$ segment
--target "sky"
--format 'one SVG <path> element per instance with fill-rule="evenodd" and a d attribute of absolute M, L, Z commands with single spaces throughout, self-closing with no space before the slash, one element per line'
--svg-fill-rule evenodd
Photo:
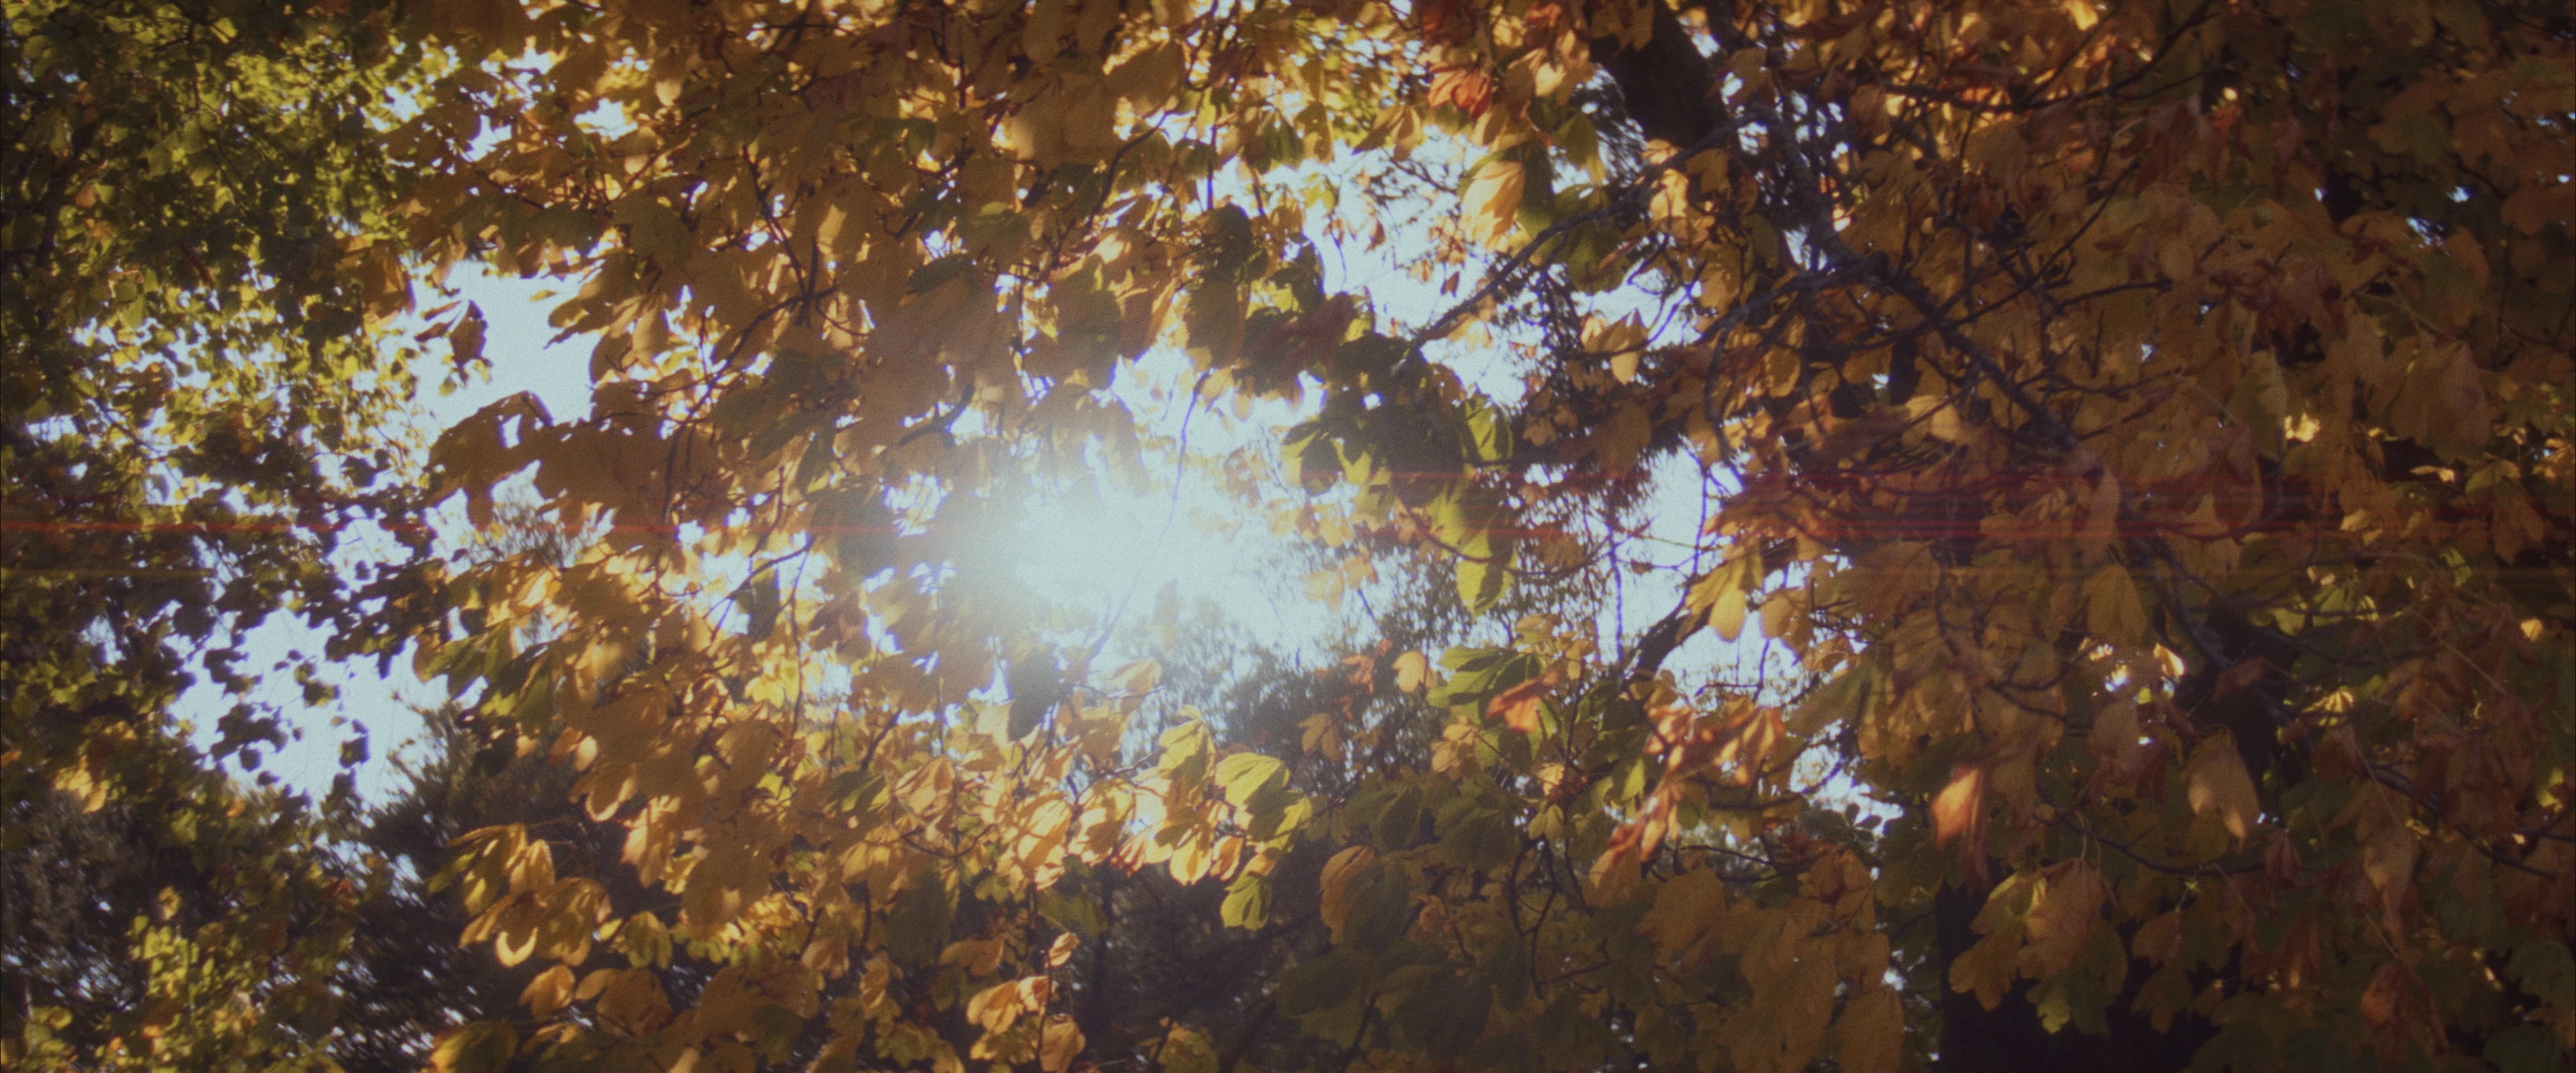
<path fill-rule="evenodd" d="M 1099 614 L 1122 610 L 1128 623 L 1151 611 L 1156 594 L 1170 584 L 1189 607 L 1206 607 L 1282 650 L 1320 646 L 1335 630 L 1337 608 L 1302 596 L 1302 578 L 1280 578 L 1270 568 L 1291 549 L 1257 511 L 1248 511 L 1219 488 L 1204 464 L 1245 446 L 1262 455 L 1301 414 L 1281 402 L 1262 403 L 1239 418 L 1230 406 L 1186 405 L 1192 371 L 1182 355 L 1161 347 L 1120 373 L 1113 391 L 1137 414 L 1149 440 L 1178 441 L 1185 417 L 1190 464 L 1175 468 L 1179 488 L 1140 491 L 1105 482 L 1096 501 L 1052 504 L 1040 527 L 1047 537 L 1014 546 L 1023 580 L 1043 596 Z M 372 660 L 326 668 L 338 698 L 309 708 L 288 675 L 273 675 L 256 695 L 285 712 L 302 737 L 259 765 L 290 788 L 319 796 L 338 774 L 343 742 L 364 733 L 370 758 L 359 770 L 358 791 L 369 802 L 382 802 L 401 786 L 398 758 L 416 754 L 423 724 L 414 709 L 446 700 L 444 686 L 418 681 L 406 655 L 379 678 Z M 521 391 L 533 393 L 558 420 L 577 419 L 589 411 L 589 340 L 580 337 L 550 346 L 549 292 L 567 287 L 563 281 L 504 279 L 465 264 L 449 282 L 485 315 L 489 376 L 439 389 L 440 376 L 425 369 L 414 418 L 427 438 L 491 403 Z M 1327 256 L 1327 286 L 1367 292 L 1378 312 L 1397 324 L 1421 324 L 1434 319 L 1450 300 L 1404 267 L 1416 251 L 1402 237 L 1371 254 L 1317 237 Z M 1647 540 L 1630 544 L 1629 554 L 1667 565 L 1685 557 L 1702 515 L 1701 477 L 1688 458 L 1666 458 L 1657 470 L 1645 517 Z M 1680 572 L 1665 570 L 1621 578 L 1620 624 L 1599 623 L 1600 632 L 1632 637 L 1675 604 Z M 325 640 L 293 617 L 279 614 L 248 636 L 249 667 L 266 667 L 296 652 L 319 652 Z M 1476 343 L 1452 341 L 1439 354 L 1472 386 L 1509 401 L 1521 390 L 1510 364 L 1475 352 Z M 184 695 L 177 709 L 205 743 L 230 700 L 203 683 Z M 1704 633 L 1667 662 L 1674 668 L 1711 667 L 1727 647 Z M 1749 630 L 1739 654 L 1759 643 Z M 1282 481 L 1277 496 L 1294 496 Z"/>

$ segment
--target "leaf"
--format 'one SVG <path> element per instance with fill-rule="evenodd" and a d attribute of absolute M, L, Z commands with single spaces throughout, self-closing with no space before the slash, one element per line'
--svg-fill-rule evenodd
<path fill-rule="evenodd" d="M 1220 1059 L 1214 1046 L 1204 1033 L 1196 1029 L 1176 1024 L 1170 1026 L 1155 1051 L 1159 1056 L 1160 1068 L 1169 1073 L 1217 1073 Z M 1287 999 L 1282 998 L 1282 1012 L 1294 1017 L 1298 1014 L 1289 1011 Z"/>
<path fill-rule="evenodd" d="M 1220 908 L 1220 920 L 1225 926 L 1250 930 L 1264 927 L 1270 916 L 1271 884 L 1267 876 L 1247 872 L 1234 879 Z"/>
<path fill-rule="evenodd" d="M 1869 718 L 1877 687 L 1879 674 L 1875 660 L 1863 660 L 1854 663 L 1843 672 L 1816 689 L 1800 702 L 1786 724 L 1788 730 L 1802 739 L 1813 740 L 1835 724 L 1861 725 Z M 1766 600 L 1766 613 L 1772 605 Z"/>
<path fill-rule="evenodd" d="M 2389 905 L 2396 905 L 2407 889 L 2412 886 L 2418 846 L 2414 833 L 2404 823 L 2388 823 L 2365 843 L 2363 853 L 2363 869 L 2372 885 Z"/>
<path fill-rule="evenodd" d="M 2126 769 L 2130 758 L 2137 754 L 2141 747 L 2141 733 L 2138 721 L 2137 704 L 2122 698 L 2105 704 L 2098 710 L 2087 737 L 2088 749 L 2118 769 Z"/>
<path fill-rule="evenodd" d="M 2019 956 L 2027 974 L 2045 980 L 2065 973 L 2074 967 L 2092 938 L 2103 924 L 2102 911 L 2110 890 L 2100 876 L 2081 860 L 2067 862 L 2050 873 L 2040 896 L 2025 920 L 2027 945 Z"/>
<path fill-rule="evenodd" d="M 1642 407 L 1627 404 L 1614 412 L 1595 434 L 1592 446 L 1594 455 L 1603 469 L 1613 473 L 1626 473 L 1636 468 L 1652 438 L 1653 425 L 1650 417 Z"/>
<path fill-rule="evenodd" d="M 558 964 L 535 976 L 523 990 L 520 999 L 534 1017 L 541 1019 L 551 1016 L 570 1002 L 575 982 L 572 971 L 564 965 Z"/>
<path fill-rule="evenodd" d="M 465 311 L 448 331 L 446 336 L 451 345 L 453 366 L 460 370 L 470 369 L 485 363 L 483 352 L 486 328 L 486 320 L 478 304 L 469 302 Z"/>
<path fill-rule="evenodd" d="M 1217 765 L 1214 777 L 1229 803 L 1239 808 L 1248 806 L 1256 793 L 1268 786 L 1286 784 L 1287 767 L 1276 759 L 1255 753 L 1244 752 L 1229 755 Z"/>
<path fill-rule="evenodd" d="M 1486 163 L 1476 172 L 1464 195 L 1462 226 L 1471 237 L 1488 245 L 1501 245 L 1517 227 L 1518 214 L 1526 183 L 1525 167 L 1516 160 L 1497 158 Z"/>
<path fill-rule="evenodd" d="M 2187 798 L 2195 815 L 2218 815 L 2229 834 L 2240 843 L 2249 838 L 2261 810 L 2256 789 L 2228 732 L 2221 730 L 2209 736 L 2196 748 L 2187 766 Z"/>
<path fill-rule="evenodd" d="M 1551 688 L 1545 678 L 1533 678 L 1496 694 L 1487 705 L 1487 715 L 1503 722 L 1516 732 L 1534 735 L 1540 731 L 1544 705 Z"/>
<path fill-rule="evenodd" d="M 1457 973 L 1435 973 L 1419 978 L 1412 986 L 1395 994 L 1391 1022 L 1408 1041 L 1434 1059 L 1454 1059 L 1483 1030 L 1491 1007 L 1491 987 Z"/>
<path fill-rule="evenodd" d="M 1733 642 L 1740 637 L 1747 613 L 1747 601 L 1744 591 L 1730 585 L 1718 593 L 1710 611 L 1710 626 L 1723 641 Z"/>
<path fill-rule="evenodd" d="M 2183 937 L 2181 912 L 2177 910 L 2160 914 L 2140 924 L 2132 936 L 2130 945 L 2133 957 L 2161 966 L 2172 962 L 2180 953 Z"/>
<path fill-rule="evenodd" d="M 1063 1073 L 1071 1068 L 1083 1049 L 1085 1041 L 1082 1033 L 1070 1017 L 1058 1016 L 1050 1019 L 1042 1032 L 1040 1047 L 1040 1067 L 1047 1073 Z"/>
<path fill-rule="evenodd" d="M 1008 676 L 1009 702 L 1007 733 L 1012 740 L 1025 739 L 1062 702 L 1066 689 L 1062 661 L 1052 651 L 1026 655 L 1011 662 Z"/>
<path fill-rule="evenodd" d="M 1140 51 L 1111 70 L 1106 78 L 1111 92 L 1130 101 L 1140 113 L 1148 113 L 1162 106 L 1179 87 L 1185 64 L 1185 58 L 1180 43 L 1167 40 Z"/>
<path fill-rule="evenodd" d="M 1982 805 L 1988 772 L 1984 766 L 1960 765 L 1955 767 L 1949 780 L 1932 803 L 1936 841 L 1944 846 L 1966 835 L 1973 850 L 1982 826 Z"/>
<path fill-rule="evenodd" d="M 2020 940 L 2018 929 L 2008 929 L 1985 936 L 1952 961 L 1947 979 L 1953 992 L 1973 994 L 1984 1009 L 1993 1010 L 2000 1006 L 2015 976 Z"/>
<path fill-rule="evenodd" d="M 1344 1005 L 1366 985 L 1363 966 L 1349 949 L 1336 949 L 1304 961 L 1288 971 L 1282 978 L 1276 993 L 1281 1014 L 1301 1019 L 1332 1011 Z"/>
<path fill-rule="evenodd" d="M 1708 616 L 1709 623 L 1723 639 L 1731 642 L 1740 636 L 1748 607 L 1747 593 L 1760 583 L 1766 572 L 1758 552 L 1748 549 L 1732 556 L 1700 577 L 1688 591 L 1686 601 L 1688 607 Z"/>
<path fill-rule="evenodd" d="M 1623 384 L 1633 382 L 1647 334 L 1642 322 L 1633 311 L 1613 322 L 1597 317 L 1587 318 L 1581 336 L 1582 345 L 1586 351 L 1606 358 L 1615 380 Z"/>
<path fill-rule="evenodd" d="M 2536 1025 L 2516 1025 L 2502 1030 L 2488 1037 L 2481 1055 L 2502 1073 L 2550 1073 L 2562 1069 L 2566 1052 L 2546 1028 Z"/>
<path fill-rule="evenodd" d="M 438 1073 L 500 1073 L 507 1068 L 518 1044 L 517 1033 L 506 1025 L 484 1022 L 470 1022 L 447 1030 L 439 1035 L 431 1056 L 431 1068 Z"/>
<path fill-rule="evenodd" d="M 2087 629 L 2096 638 L 2112 645 L 2131 645 L 2147 639 L 2148 624 L 2135 587 L 2126 569 L 2117 563 L 2110 563 L 2095 571 L 2083 587 L 2087 617 Z"/>
<path fill-rule="evenodd" d="M 1341 850 L 1332 857 L 1322 871 L 1320 879 L 1321 902 L 1320 917 L 1339 942 L 1347 922 L 1349 885 L 1353 878 L 1374 859 L 1374 851 L 1364 846 L 1353 846 Z"/>
<path fill-rule="evenodd" d="M 1835 1024 L 1839 1068 L 1847 1073 L 1894 1073 L 1899 1069 L 1903 1050 L 1904 1029 L 1902 1007 L 1895 989 L 1878 981 L 1855 988 Z"/>
<path fill-rule="evenodd" d="M 1504 592 L 1509 574 L 1507 556 L 1499 551 L 1493 555 L 1481 558 L 1463 556 L 1458 559 L 1456 581 L 1459 597 L 1471 613 L 1480 614 L 1494 606 Z"/>
<path fill-rule="evenodd" d="M 1429 672 L 1427 660 L 1420 651 L 1406 651 L 1398 656 L 1394 662 L 1395 686 L 1399 692 L 1412 693 L 1421 689 L 1425 683 Z"/>

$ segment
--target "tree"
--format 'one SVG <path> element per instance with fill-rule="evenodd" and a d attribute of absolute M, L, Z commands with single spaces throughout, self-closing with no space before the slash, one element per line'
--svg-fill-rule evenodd
<path fill-rule="evenodd" d="M 342 528 L 402 516 L 404 445 L 387 427 L 414 390 L 412 367 L 383 343 L 386 303 L 406 297 L 404 249 L 387 241 L 385 209 L 401 177 L 374 141 L 417 61 L 371 4 L 335 4 L 329 13 L 269 3 L 9 2 L 0 16 L 0 404 L 0 810 L 9 899 L 0 908 L 0 1062 L 318 1067 L 334 998 L 327 985 L 372 878 L 316 850 L 346 807 L 231 785 L 222 761 L 254 768 L 291 734 L 280 714 L 246 696 L 264 671 L 242 666 L 241 634 L 279 610 L 355 632 L 363 580 L 333 560 Z M 212 757 L 199 754 L 169 712 L 175 697 L 199 679 L 222 685 L 238 703 L 220 719 Z M 314 654 L 292 669 L 309 699 L 327 694 Z"/>
<path fill-rule="evenodd" d="M 2576 22 L 2544 4 L 2062 3 L 1414 2 L 604 3 L 439 5 L 417 27 L 454 59 L 392 144 L 408 168 L 404 254 L 565 279 L 555 325 L 594 340 L 588 415 L 507 399 L 447 431 L 430 453 L 432 491 L 488 525 L 496 493 L 524 480 L 580 546 L 431 563 L 369 621 L 527 749 L 570 766 L 586 817 L 625 830 L 615 866 L 520 822 L 468 834 L 451 869 L 475 941 L 534 973 L 524 1014 L 443 1034 L 436 1065 L 1038 1067 L 1241 1062 L 1184 1011 L 1150 1051 L 1065 1001 L 1084 932 L 1066 899 L 1153 868 L 1288 966 L 1270 995 L 1215 1005 L 1294 1021 L 1308 1039 L 1259 1057 L 1341 1068 L 1993 1068 L 2553 1067 L 2576 1043 L 2568 906 L 2576 905 L 2576 547 L 2568 356 L 2576 343 L 2576 191 L 2567 174 Z M 1575 617 L 1529 617 L 1503 644 L 1384 654 L 1388 682 L 1441 722 L 1426 755 L 1319 777 L 1330 735 L 1267 755 L 1186 719 L 1136 743 L 1153 668 L 1112 669 L 974 548 L 977 532 L 1054 474 L 1134 471 L 1140 436 L 1112 382 L 1159 342 L 1196 362 L 1188 400 L 1282 398 L 1306 408 L 1279 450 L 1316 499 L 1302 519 L 1347 558 L 1440 556 L 1468 614 L 1496 615 L 1522 580 L 1588 567 L 1650 508 L 1653 473 L 1709 472 L 1701 540 L 1673 567 L 1671 612 L 1608 641 Z M 1325 269 L 1383 233 L 1455 302 L 1418 323 Z M 1796 674 L 1702 680 L 1668 662 L 1690 636 L 1755 630 L 1798 655 Z M 1470 357 L 1525 371 L 1517 393 L 1470 387 Z M 1270 930 L 1310 896 L 1320 941 Z"/>
<path fill-rule="evenodd" d="M 676 917 L 614 905 L 516 829 L 490 831 L 470 863 L 503 949 L 561 962 L 562 1011 L 529 1040 L 545 1054 L 777 1056 L 805 1023 L 829 1025 L 831 1061 L 1077 1063 L 1085 1033 L 1057 1011 L 1045 898 L 1059 872 L 1164 865 L 1179 882 L 1228 878 L 1227 923 L 1258 928 L 1298 846 L 1336 848 L 1317 883 L 1333 945 L 1286 976 L 1277 1007 L 1345 1058 L 1576 1069 L 1621 1056 L 1708 1068 L 1982 1066 L 2035 1053 L 2083 1066 L 2455 1061 L 2544 1069 L 2569 1045 L 2569 362 L 2568 21 L 2551 8 L 2000 4 L 1943 11 L 1835 4 L 1068 5 L 539 9 L 449 31 L 468 51 L 548 62 L 449 80 L 422 125 L 445 140 L 413 234 L 428 250 L 581 279 L 556 323 L 598 336 L 594 413 L 569 423 L 508 403 L 448 432 L 435 455 L 445 490 L 478 503 L 500 477 L 527 470 L 567 524 L 609 518 L 613 535 L 569 569 L 492 565 L 457 576 L 485 624 L 423 634 L 438 667 L 579 766 L 588 807 L 630 829 L 628 863 L 682 901 Z M 1583 556 L 1571 517 L 1634 515 L 1646 468 L 1680 452 L 1732 474 L 1678 607 L 1613 648 L 1542 627 L 1501 648 L 1451 652 L 1424 682 L 1453 717 L 1436 760 L 1329 801 L 1293 789 L 1281 761 L 1174 726 L 1151 757 L 1118 748 L 1125 691 L 1079 666 L 1011 681 L 1054 715 L 1016 739 L 972 700 L 1002 658 L 1044 643 L 947 545 L 1028 473 L 1122 452 L 1127 419 L 1099 393 L 1119 359 L 1164 338 L 1191 349 L 1211 391 L 1321 398 L 1285 448 L 1312 486 L 1348 480 L 1354 522 L 1454 555 L 1463 599 L 1485 609 L 1519 571 Z M 1327 289 L 1313 236 L 1367 233 L 1326 223 L 1299 183 L 1349 148 L 1345 189 L 1464 191 L 1425 242 L 1467 298 L 1419 326 Z M 1661 664 L 1694 631 L 1737 637 L 1758 609 L 1764 633 L 1798 650 L 1814 688 L 1687 694 Z M 1479 328 L 1531 370 L 1521 399 L 1468 391 L 1439 355 Z M 664 1012 L 662 935 L 723 966 L 691 1012 Z M 1895 814 L 1875 835 L 1809 806 L 1854 791 Z M 589 970 L 590 921 L 656 938 Z M 498 1027 L 451 1037 L 454 1064 L 520 1046 Z M 848 669 L 846 704 L 809 703 L 824 666 Z M 466 147 L 479 115 L 513 117 L 489 149 Z"/>

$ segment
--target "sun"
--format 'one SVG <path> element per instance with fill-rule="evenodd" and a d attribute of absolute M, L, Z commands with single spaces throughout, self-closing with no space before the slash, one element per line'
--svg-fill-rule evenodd
<path fill-rule="evenodd" d="M 1075 493 L 1035 499 L 1022 506 L 1008 553 L 1018 580 L 1041 598 L 1104 614 L 1115 612 L 1117 606 L 1189 574 L 1202 573 L 1209 564 L 1201 560 L 1208 536 L 1183 518 L 1170 491 L 1158 497 L 1130 490 L 1085 488 Z"/>

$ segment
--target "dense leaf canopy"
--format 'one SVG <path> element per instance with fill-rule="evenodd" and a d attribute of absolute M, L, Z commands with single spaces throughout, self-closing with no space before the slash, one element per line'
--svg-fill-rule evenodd
<path fill-rule="evenodd" d="M 167 704 L 168 685 L 108 712 L 68 678 L 211 635 L 164 561 L 231 584 L 223 609 L 347 616 L 336 656 L 413 649 L 494 748 L 560 764 L 575 810 L 471 831 L 431 883 L 469 914 L 462 940 L 527 973 L 520 1009 L 440 1034 L 439 1069 L 1420 1069 L 2560 1069 L 2576 1046 L 2576 408 L 2576 18 L 2547 2 L 1616 0 L 1152 0 L 464 3 L 209 26 L 192 5 L 52 6 L 11 2 L 11 145 L 8 238 L 9 643 L 55 646 L 9 669 L 8 778 L 114 799 L 109 759 Z M 1383 596 L 1327 668 L 1207 689 L 1189 710 L 1153 660 L 1111 667 L 1108 624 L 1047 607 L 978 547 L 1042 487 L 1143 476 L 1155 450 L 1127 383 L 1157 351 L 1187 355 L 1179 403 L 1294 411 L 1265 456 L 1296 486 L 1281 519 L 1340 585 Z M 416 491 L 486 529 L 524 501 L 556 536 L 449 553 L 418 537 L 359 594 L 295 540 L 110 547 L 64 526 L 261 510 L 311 535 L 338 511 L 408 516 L 352 476 L 403 466 L 373 422 L 412 381 L 379 334 L 409 312 L 468 366 L 487 357 L 478 307 L 410 308 L 460 263 L 560 281 L 552 324 L 591 352 L 587 414 L 513 395 L 444 430 Z M 242 71 L 182 111 L 108 65 Z M 1677 502 L 1695 519 L 1679 556 L 1623 552 Z M 1639 573 L 1671 606 L 1604 613 L 1603 588 Z M 1369 257 L 1418 273 L 1411 290 L 1347 271 Z M 148 1031 L 91 1053 L 151 1054 Z"/>
<path fill-rule="evenodd" d="M 125 1052 L 168 1064 L 233 1062 L 276 1068 L 317 1067 L 352 910 L 376 888 L 372 877 L 314 850 L 325 820 L 305 802 L 230 781 L 179 731 L 170 706 L 193 682 L 224 698 L 203 738 L 213 754 L 255 769 L 295 731 L 254 689 L 271 668 L 243 666 L 242 632 L 283 611 L 330 630 L 355 624 L 364 582 L 330 558 L 345 524 L 401 516 L 414 493 L 378 479 L 409 464 L 383 424 L 408 406 L 414 377 L 379 329 L 408 289 L 403 250 L 387 242 L 401 169 L 370 144 L 423 53 L 390 34 L 384 18 L 300 15 L 273 5 L 10 1 L 0 26 L 0 561 L 0 982 L 0 1064 Z M 273 668 L 288 694 L 325 695 L 316 652 Z"/>

